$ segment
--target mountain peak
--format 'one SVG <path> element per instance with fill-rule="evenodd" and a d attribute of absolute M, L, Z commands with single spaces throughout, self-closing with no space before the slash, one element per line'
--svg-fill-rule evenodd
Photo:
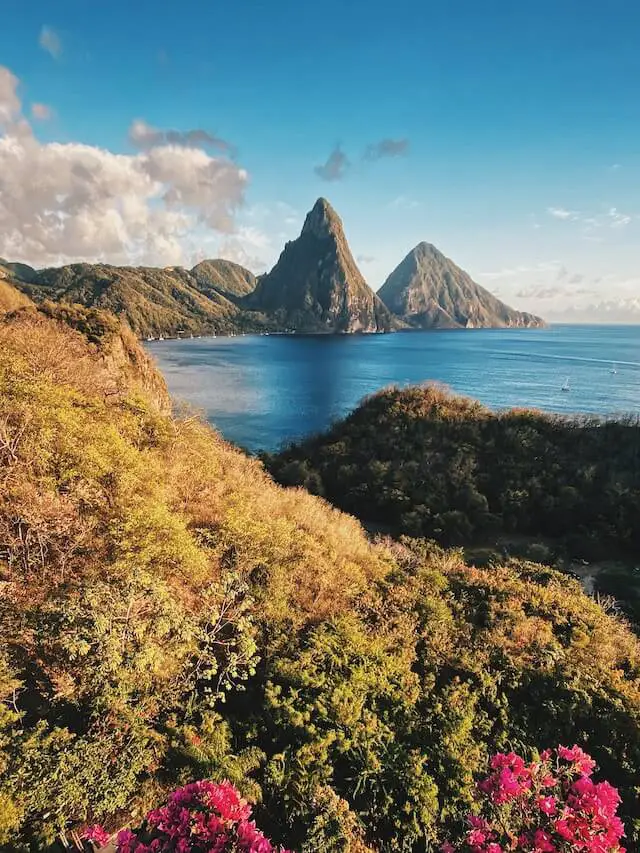
<path fill-rule="evenodd" d="M 545 325 L 541 319 L 532 315 L 512 309 L 472 280 L 466 272 L 458 267 L 432 244 L 421 242 L 410 252 L 388 278 L 377 293 L 388 309 L 400 317 L 411 326 L 419 328 L 445 327 L 449 328 L 506 327 L 533 327 Z"/>
<path fill-rule="evenodd" d="M 335 235 L 342 234 L 343 231 L 341 219 L 328 201 L 321 196 L 316 202 L 311 210 L 307 215 L 302 230 L 302 234 L 309 233 L 314 234 L 316 237 L 325 238 L 330 235 Z"/>
<path fill-rule="evenodd" d="M 425 241 L 420 241 L 409 254 L 408 257 L 412 257 L 417 260 L 429 258 L 445 258 L 437 248 L 437 247 L 430 243 Z"/>
<path fill-rule="evenodd" d="M 276 317 L 280 326 L 310 332 L 366 332 L 387 331 L 399 325 L 365 281 L 356 264 L 346 239 L 340 218 L 325 198 L 319 198 L 307 216 L 299 238 L 288 243 L 274 268 L 259 279 L 255 290 L 247 299 L 247 306 Z"/>

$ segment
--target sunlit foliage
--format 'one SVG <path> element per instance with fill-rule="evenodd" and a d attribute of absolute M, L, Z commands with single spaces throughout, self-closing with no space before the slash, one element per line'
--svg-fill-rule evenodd
<path fill-rule="evenodd" d="M 578 584 L 538 564 L 517 562 L 480 569 L 466 565 L 461 554 L 420 540 L 370 542 L 357 521 L 302 490 L 277 487 L 259 464 L 230 446 L 194 415 L 169 415 L 164 385 L 132 338 L 101 312 L 51 307 L 27 309 L 0 323 L 0 842 L 8 851 L 41 850 L 56 837 L 87 824 L 103 823 L 108 831 L 138 824 L 149 809 L 165 801 L 169 790 L 197 779 L 229 780 L 252 802 L 259 824 L 274 842 L 303 852 L 423 851 L 460 827 L 472 804 L 475 777 L 496 750 L 525 752 L 560 742 L 584 744 L 622 796 L 621 813 L 633 844 L 639 840 L 640 716 L 640 648 L 632 632 L 582 593 Z"/>

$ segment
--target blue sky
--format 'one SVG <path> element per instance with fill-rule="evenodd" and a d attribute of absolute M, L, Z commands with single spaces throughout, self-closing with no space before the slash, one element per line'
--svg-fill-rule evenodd
<path fill-rule="evenodd" d="M 484 285 L 517 307 L 558 316 L 569 307 L 611 302 L 608 311 L 626 316 L 640 296 L 640 9 L 632 0 L 554 0 L 528 4 L 513 0 L 385 3 L 359 0 L 245 2 L 88 2 L 84 0 L 1 0 L 0 64 L 4 69 L 5 123 L 0 150 L 0 254 L 39 264 L 80 258 L 155 263 L 184 262 L 220 252 L 258 269 L 274 263 L 285 239 L 297 236 L 305 213 L 322 194 L 338 209 L 363 273 L 375 289 L 417 241 L 433 242 Z M 167 132 L 202 130 L 221 141 L 193 151 L 194 136 L 168 139 Z M 137 141 L 131 126 L 140 121 Z"/>

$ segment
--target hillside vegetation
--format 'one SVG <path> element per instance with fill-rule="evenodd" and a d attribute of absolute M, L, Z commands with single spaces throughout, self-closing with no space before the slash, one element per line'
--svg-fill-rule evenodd
<path fill-rule="evenodd" d="M 640 840 L 637 782 L 640 772 L 640 647 L 632 632 L 582 593 L 578 584 L 540 565 L 518 562 L 487 569 L 468 567 L 459 553 L 414 540 L 369 542 L 358 522 L 303 490 L 277 487 L 259 464 L 228 445 L 197 417 L 169 415 L 162 385 L 134 340 L 102 312 L 51 307 L 18 311 L 0 322 L 0 844 L 5 850 L 38 850 L 86 822 L 104 822 L 109 829 L 134 822 L 176 785 L 199 778 L 228 779 L 258 803 L 255 814 L 268 836 L 300 851 L 423 851 L 460 823 L 472 803 L 476 775 L 496 749 L 529 749 L 564 742 L 587 745 L 609 780 L 620 787 L 631 850 Z"/>
<path fill-rule="evenodd" d="M 251 272 L 240 265 L 230 261 L 221 259 L 205 260 L 196 265 L 190 272 L 198 282 L 201 290 L 207 295 L 212 292 L 216 292 L 232 300 L 237 300 L 250 293 L 255 289 L 257 280 Z"/>
<path fill-rule="evenodd" d="M 340 217 L 325 198 L 319 198 L 306 217 L 299 237 L 287 243 L 272 271 L 257 278 L 241 265 L 223 259 L 203 260 L 190 270 L 178 266 L 162 268 L 115 266 L 104 263 L 78 263 L 41 270 L 0 259 L 0 273 L 35 301 L 50 300 L 109 310 L 127 323 L 139 337 L 147 337 L 275 331 L 281 332 L 330 333 L 385 332 L 409 327 L 426 328 L 527 326 L 544 326 L 542 319 L 510 308 L 471 280 L 469 276 L 430 244 L 420 243 L 402 262 L 376 295 L 365 281 L 351 252 Z"/>
<path fill-rule="evenodd" d="M 14 287 L 0 275 L 0 314 L 16 310 L 22 307 L 28 306 L 32 304 L 29 298 Z"/>
<path fill-rule="evenodd" d="M 284 484 L 303 484 L 365 521 L 379 524 L 392 533 L 431 537 L 445 544 L 466 544 L 502 533 L 542 535 L 560 539 L 573 556 L 601 559 L 613 551 L 636 555 L 640 554 L 640 422 L 636 417 L 614 420 L 591 417 L 559 417 L 532 410 L 493 412 L 474 401 L 457 397 L 434 385 L 404 389 L 387 389 L 365 400 L 356 410 L 325 433 L 284 450 L 281 454 L 266 458 L 273 474 Z"/>
<path fill-rule="evenodd" d="M 204 262 L 190 272 L 182 268 L 117 267 L 104 264 L 74 264 L 58 268 L 45 269 L 21 279 L 19 270 L 14 273 L 13 283 L 36 301 L 51 300 L 65 304 L 80 304 L 109 311 L 125 320 L 138 337 L 155 337 L 159 335 L 196 334 L 242 330 L 261 329 L 264 324 L 262 316 L 256 313 L 249 318 L 242 313 L 235 303 L 233 291 L 242 289 L 239 280 L 248 284 L 252 275 L 236 265 L 216 266 L 217 262 Z"/>

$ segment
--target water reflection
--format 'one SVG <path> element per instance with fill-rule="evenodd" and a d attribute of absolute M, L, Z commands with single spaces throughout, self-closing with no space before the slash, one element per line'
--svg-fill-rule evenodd
<path fill-rule="evenodd" d="M 640 327 L 558 327 L 542 330 L 487 330 L 357 336 L 278 336 L 218 338 L 158 342 L 150 345 L 174 397 L 198 407 L 227 438 L 251 450 L 274 449 L 290 439 L 325 429 L 332 421 L 350 411 L 364 396 L 390 384 L 406 385 L 434 379 L 496 408 L 508 406 L 533 406 L 552 411 L 613 412 L 640 412 Z M 566 378 L 570 378 L 571 393 L 561 391 Z"/>

